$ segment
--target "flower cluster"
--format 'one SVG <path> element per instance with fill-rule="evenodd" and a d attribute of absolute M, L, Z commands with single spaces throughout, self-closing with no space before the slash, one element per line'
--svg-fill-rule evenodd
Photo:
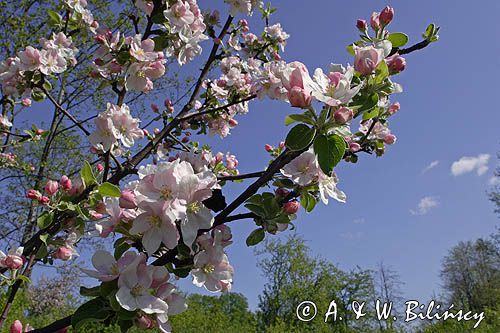
<path fill-rule="evenodd" d="M 328 200 L 330 197 L 340 202 L 346 202 L 346 195 L 337 188 L 338 178 L 334 172 L 330 175 L 325 175 L 319 166 L 316 155 L 312 149 L 309 149 L 283 168 L 281 171 L 282 175 L 292 180 L 296 184 L 301 187 L 312 186 L 317 186 L 320 194 L 320 197 L 324 204 L 328 204 Z"/>
<path fill-rule="evenodd" d="M 262 7 L 264 3 L 260 0 L 224 0 L 224 2 L 230 5 L 230 15 L 235 16 L 239 13 L 241 13 L 248 16 L 251 16 L 254 10 Z"/>
<path fill-rule="evenodd" d="M 87 0 L 64 0 L 64 2 L 69 9 L 71 10 L 72 18 L 75 21 L 82 22 L 86 24 L 89 28 L 91 32 L 95 33 L 96 29 L 99 27 L 99 23 L 95 20 L 93 15 L 91 11 L 87 7 Z"/>
<path fill-rule="evenodd" d="M 203 51 L 199 43 L 209 38 L 203 33 L 206 29 L 203 15 L 197 4 L 196 0 L 178 0 L 167 6 L 167 8 L 163 13 L 168 23 L 170 34 L 175 36 L 173 45 L 169 48 L 171 53 L 175 55 L 180 65 L 184 65 L 191 61 Z"/>
<path fill-rule="evenodd" d="M 96 127 L 96 131 L 91 134 L 89 139 L 95 149 L 101 152 L 106 152 L 116 148 L 119 140 L 124 147 L 129 148 L 133 146 L 135 141 L 143 138 L 144 136 L 143 130 L 139 126 L 140 120 L 131 116 L 129 108 L 126 104 L 119 106 L 108 103 L 106 111 L 100 113 L 95 120 Z"/>
<path fill-rule="evenodd" d="M 42 49 L 40 50 L 30 46 L 27 47 L 23 50 L 18 52 L 16 57 L 11 57 L 5 60 L 0 63 L 0 83 L 2 86 L 2 90 L 5 95 L 17 97 L 23 94 L 30 94 L 32 88 L 31 81 L 35 81 L 36 73 L 41 73 L 45 75 L 58 74 L 62 73 L 70 66 L 74 66 L 77 62 L 75 57 L 78 50 L 73 46 L 71 37 L 67 37 L 63 32 L 53 34 L 50 40 L 41 39 Z"/>
<path fill-rule="evenodd" d="M 163 51 L 155 51 L 155 42 L 149 38 L 144 39 L 140 34 L 130 37 L 124 38 L 119 31 L 113 34 L 108 30 L 101 29 L 96 37 L 100 46 L 96 53 L 96 58 L 94 62 L 96 69 L 95 74 L 110 80 L 118 80 L 123 74 L 125 77 L 125 86 L 127 90 L 148 92 L 154 88 L 153 81 L 161 77 L 165 74 L 165 60 Z"/>
<path fill-rule="evenodd" d="M 108 252 L 99 250 L 92 256 L 92 263 L 96 270 L 83 270 L 87 274 L 104 282 L 117 280 L 117 290 L 115 298 L 121 307 L 128 311 L 139 311 L 137 315 L 138 326 L 144 329 L 158 327 L 161 332 L 172 332 L 167 316 L 182 313 L 187 307 L 184 298 L 176 292 L 176 287 L 169 282 L 170 276 L 165 267 L 157 267 L 148 265 L 146 255 L 128 251 L 118 261 Z"/>

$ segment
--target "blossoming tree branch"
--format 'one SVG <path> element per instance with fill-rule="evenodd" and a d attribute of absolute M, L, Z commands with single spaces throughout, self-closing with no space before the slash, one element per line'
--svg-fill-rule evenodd
<path fill-rule="evenodd" d="M 110 252 L 99 250 L 92 255 L 93 268 L 82 270 L 96 281 L 94 288 L 81 288 L 81 294 L 90 298 L 73 315 L 59 320 L 46 327 L 32 328 L 32 332 L 61 332 L 71 325 L 76 331 L 88 320 L 120 325 L 124 332 L 133 326 L 170 332 L 169 318 L 185 310 L 187 305 L 173 283 L 176 278 L 191 278 L 193 284 L 213 292 L 225 292 L 231 289 L 234 271 L 224 249 L 233 242 L 229 222 L 244 219 L 256 225 L 246 241 L 248 246 L 256 245 L 267 236 L 287 231 L 300 209 L 310 214 L 319 202 L 327 204 L 330 199 L 346 202 L 346 195 L 337 186 L 340 180 L 334 170 L 340 161 L 355 164 L 361 153 L 384 155 L 387 146 L 397 142 L 389 127 L 389 120 L 400 108 L 399 102 L 391 102 L 390 95 L 402 92 L 402 87 L 392 79 L 407 67 L 404 55 L 423 48 L 438 39 L 438 27 L 429 24 L 420 43 L 405 48 L 409 38 L 404 33 L 388 31 L 395 12 L 390 6 L 372 14 L 370 21 L 357 20 L 359 39 L 346 48 L 353 58 L 353 65 L 327 64 L 312 73 L 299 61 L 287 62 L 281 58 L 289 37 L 279 23 L 271 24 L 274 9 L 258 0 L 225 0 L 228 12 L 227 19 L 218 11 L 200 7 L 196 0 L 135 0 L 133 14 L 128 14 L 133 31 L 121 31 L 119 26 L 103 26 L 86 0 L 65 0 L 48 12 L 47 21 L 52 34 L 40 37 L 38 44 L 25 46 L 0 63 L 1 106 L 0 131 L 4 139 L 0 161 L 1 169 L 39 170 L 37 180 L 25 195 L 30 202 L 30 214 L 23 227 L 22 241 L 0 255 L 1 283 L 9 287 L 6 302 L 1 309 L 0 325 L 4 325 L 13 301 L 21 288 L 30 283 L 29 276 L 38 263 L 51 264 L 78 256 L 78 246 L 87 236 L 109 240 Z M 214 151 L 198 142 L 205 134 L 225 137 L 243 120 L 253 99 L 276 100 L 291 105 L 283 124 L 292 128 L 278 146 L 266 145 L 269 162 L 262 172 L 239 173 L 236 156 Z M 15 153 L 24 146 L 54 141 L 65 130 L 78 130 L 94 156 L 93 160 L 79 162 L 81 171 L 48 180 L 43 170 L 50 161 L 46 157 L 37 165 L 28 167 Z M 143 122 L 126 98 L 132 94 L 139 100 L 152 95 L 168 68 L 179 68 L 197 58 L 203 63 L 197 78 L 177 101 L 168 99 L 151 105 L 149 123 Z M 106 93 L 107 100 L 85 121 L 71 105 L 62 103 L 62 96 L 73 93 L 67 84 L 71 69 L 86 61 L 89 68 L 85 75 Z M 53 105 L 54 118 L 49 129 L 15 126 L 14 118 L 31 107 L 32 101 Z M 245 17 L 259 11 L 266 28 L 253 33 Z M 241 182 L 242 192 L 235 198 L 225 198 L 224 187 L 228 182 Z M 28 325 L 17 320 L 9 324 L 12 332 L 22 332 Z M 69 126 L 60 130 L 62 120 Z"/>

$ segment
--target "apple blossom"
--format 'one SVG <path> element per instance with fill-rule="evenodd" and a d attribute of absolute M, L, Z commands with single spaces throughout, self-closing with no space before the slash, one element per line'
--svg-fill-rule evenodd
<path fill-rule="evenodd" d="M 204 286 L 208 291 L 217 292 L 229 287 L 225 283 L 230 285 L 232 282 L 233 272 L 234 274 L 233 268 L 229 263 L 228 259 L 221 246 L 216 245 L 203 250 L 194 256 L 194 266 L 191 272 L 193 279 L 193 284 L 199 287 Z"/>
<path fill-rule="evenodd" d="M 72 183 L 71 179 L 70 179 L 65 175 L 63 175 L 60 180 L 59 182 L 61 186 L 63 189 L 64 190 L 68 191 L 72 189 Z"/>
<path fill-rule="evenodd" d="M 143 212 L 134 220 L 130 233 L 134 235 L 138 234 L 142 234 L 142 243 L 148 254 L 153 255 L 159 248 L 162 242 L 166 247 L 170 249 L 174 248 L 177 244 L 179 236 L 175 223 L 175 217 L 173 213 L 165 208 L 166 203 L 158 202 L 141 202 L 140 207 Z"/>
<path fill-rule="evenodd" d="M 0 267 L 3 267 L 14 270 L 21 268 L 24 263 L 24 261 L 22 257 L 24 249 L 23 247 L 19 247 L 15 248 L 15 247 L 9 250 L 7 254 L 3 253 L 5 252 L 0 251 Z"/>
<path fill-rule="evenodd" d="M 151 15 L 154 8 L 154 4 L 152 0 L 136 0 L 135 2 L 135 6 L 138 8 L 142 10 L 149 16 Z"/>
<path fill-rule="evenodd" d="M 141 253 L 122 271 L 118 279 L 118 291 L 116 294 L 116 299 L 122 308 L 128 311 L 140 310 L 148 314 L 158 313 L 160 314 L 168 312 L 168 304 L 159 298 L 150 294 L 149 289 L 151 287 L 153 270 L 145 264 L 146 259 L 145 255 Z"/>
<path fill-rule="evenodd" d="M 363 75 L 367 75 L 372 74 L 375 69 L 383 58 L 384 52 L 380 49 L 372 46 L 360 47 L 354 46 L 355 57 L 354 64 L 354 68 Z"/>
<path fill-rule="evenodd" d="M 352 119 L 354 115 L 352 110 L 346 107 L 341 107 L 334 112 L 334 118 L 336 122 L 340 124 L 344 124 Z"/>
<path fill-rule="evenodd" d="M 108 252 L 101 250 L 97 250 L 92 257 L 92 264 L 96 270 L 81 269 L 84 273 L 101 281 L 111 281 L 117 279 L 122 272 L 136 259 L 138 255 L 134 252 L 130 251 L 126 252 L 122 257 L 117 260 Z"/>

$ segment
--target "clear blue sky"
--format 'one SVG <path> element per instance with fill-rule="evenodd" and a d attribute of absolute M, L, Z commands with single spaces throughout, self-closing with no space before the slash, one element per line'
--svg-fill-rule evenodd
<path fill-rule="evenodd" d="M 306 239 L 313 252 L 346 269 L 356 267 L 373 268 L 382 260 L 400 273 L 406 298 L 424 301 L 440 289 L 439 270 L 442 257 L 459 241 L 484 237 L 493 232 L 498 220 L 487 197 L 488 182 L 497 163 L 496 154 L 500 147 L 497 77 L 500 73 L 498 64 L 500 23 L 497 16 L 500 11 L 500 2 L 492 0 L 473 3 L 469 1 L 338 1 L 275 0 L 272 4 L 279 9 L 271 21 L 280 22 L 291 36 L 284 57 L 287 61 L 302 60 L 312 72 L 316 67 L 326 68 L 329 63 L 353 63 L 352 59 L 345 50 L 345 46 L 357 39 L 356 18 L 368 19 L 372 11 L 379 10 L 389 3 L 396 9 L 395 21 L 389 29 L 409 33 L 412 43 L 418 42 L 427 24 L 433 22 L 442 27 L 440 41 L 407 57 L 407 69 L 395 80 L 404 85 L 405 93 L 395 96 L 402 106 L 401 111 L 391 121 L 391 128 L 398 138 L 397 144 L 389 148 L 384 158 L 363 155 L 357 165 L 343 164 L 337 169 L 341 187 L 349 197 L 346 205 L 331 201 L 329 206 L 320 205 L 310 214 L 300 214 L 296 222 L 297 230 Z M 268 157 L 262 147 L 267 143 L 276 144 L 284 138 L 288 129 L 282 123 L 287 114 L 297 111 L 280 102 L 254 102 L 248 115 L 238 118 L 240 125 L 224 140 L 214 138 L 209 140 L 214 149 L 236 153 L 241 173 L 264 169 Z M 244 246 L 246 236 L 255 228 L 251 220 L 233 222 L 234 244 L 228 248 L 230 260 L 236 271 L 233 290 L 245 294 L 254 309 L 265 281 L 257 268 L 253 249 Z M 475 156 L 490 153 L 489 170 L 480 176 L 474 171 L 458 176 L 452 175 L 451 164 L 464 156 Z M 409 210 L 417 210 L 418 202 L 425 197 L 431 197 L 439 205 L 422 215 L 414 215 Z M 248 182 L 227 188 L 226 197 L 231 201 Z M 204 292 L 191 285 L 188 278 L 180 287 L 190 292 Z M 437 165 L 423 174 L 424 169 L 433 161 L 439 161 Z M 203 59 L 207 56 L 208 43 L 204 43 Z M 36 112 L 42 112 L 43 107 L 36 107 Z M 202 7 L 207 3 L 199 0 Z"/>

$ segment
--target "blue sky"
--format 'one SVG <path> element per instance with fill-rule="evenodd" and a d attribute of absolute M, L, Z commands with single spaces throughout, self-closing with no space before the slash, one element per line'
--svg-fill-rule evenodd
<path fill-rule="evenodd" d="M 448 250 L 459 241 L 484 237 L 493 232 L 498 220 L 487 197 L 488 183 L 497 164 L 496 152 L 500 150 L 499 130 L 500 114 L 496 109 L 498 89 L 495 79 L 500 73 L 497 59 L 500 51 L 498 14 L 500 10 L 500 1 L 481 1 L 481 6 L 471 5 L 470 1 L 337 1 L 276 0 L 272 4 L 279 9 L 271 21 L 280 22 L 291 36 L 283 59 L 288 61 L 301 60 L 312 71 L 317 67 L 327 68 L 330 63 L 353 63 L 352 59 L 345 50 L 346 45 L 357 39 L 356 18 L 368 19 L 372 11 L 379 10 L 388 4 L 395 8 L 396 16 L 389 29 L 409 33 L 411 43 L 418 42 L 427 24 L 433 22 L 442 27 L 440 41 L 423 50 L 407 56 L 407 69 L 395 79 L 405 87 L 405 92 L 394 97 L 403 105 L 400 111 L 391 121 L 391 128 L 398 138 L 397 144 L 388 148 L 386 155 L 381 158 L 362 156 L 357 165 L 343 164 L 337 168 L 341 189 L 349 196 L 346 205 L 331 201 L 328 206 L 319 205 L 311 214 L 300 213 L 296 222 L 297 231 L 306 239 L 313 252 L 346 269 L 355 267 L 374 268 L 380 260 L 396 269 L 404 283 L 405 298 L 425 301 L 440 290 L 439 270 L 441 260 Z M 275 145 L 285 137 L 288 129 L 283 124 L 284 116 L 297 111 L 282 102 L 253 102 L 249 114 L 238 118 L 240 125 L 224 140 L 213 138 L 208 140 L 215 150 L 230 151 L 237 156 L 241 173 L 262 170 L 269 158 L 263 148 L 266 143 Z M 252 308 L 256 308 L 258 296 L 265 282 L 256 265 L 253 249 L 245 246 L 245 238 L 255 227 L 251 219 L 233 223 L 234 244 L 228 248 L 230 260 L 236 271 L 233 290 L 245 294 Z M 489 162 L 480 164 L 473 160 L 456 165 L 455 172 L 473 170 L 456 176 L 451 171 L 452 163 L 466 156 L 476 157 L 482 154 L 490 154 Z M 249 182 L 228 187 L 226 197 L 231 201 Z M 188 292 L 202 292 L 187 280 L 179 285 Z M 429 208 L 418 210 L 419 202 L 425 197 Z M 433 161 L 438 161 L 434 167 L 423 172 Z M 204 59 L 207 55 L 208 42 L 204 44 Z M 202 7 L 207 3 L 199 0 Z"/>
<path fill-rule="evenodd" d="M 380 260 L 394 269 L 402 276 L 404 297 L 425 301 L 440 290 L 439 270 L 441 261 L 449 249 L 459 241 L 484 237 L 493 232 L 498 220 L 487 197 L 488 183 L 497 164 L 496 154 L 500 147 L 499 125 L 500 117 L 496 104 L 497 85 L 494 80 L 500 73 L 496 60 L 500 49 L 498 38 L 500 26 L 496 16 L 500 9 L 500 1 L 482 1 L 480 7 L 467 1 L 417 1 L 309 1 L 273 1 L 278 10 L 272 21 L 280 22 L 291 36 L 283 59 L 288 61 L 301 60 L 312 71 L 317 67 L 327 67 L 329 63 L 353 63 L 344 46 L 356 40 L 357 34 L 354 25 L 357 18 L 368 18 L 372 11 L 379 10 L 388 4 L 395 8 L 396 16 L 389 30 L 406 32 L 410 37 L 410 43 L 417 43 L 427 24 L 433 22 L 441 27 L 440 40 L 426 49 L 407 56 L 407 69 L 394 79 L 405 87 L 405 93 L 394 96 L 402 105 L 400 112 L 391 119 L 391 128 L 398 138 L 397 144 L 388 148 L 384 157 L 362 156 L 357 165 L 343 164 L 337 168 L 341 188 L 349 196 L 346 205 L 331 201 L 328 206 L 320 205 L 310 214 L 301 213 L 296 221 L 297 231 L 306 239 L 313 252 L 346 269 L 355 267 L 374 268 Z M 267 161 L 263 146 L 267 143 L 275 144 L 285 137 L 288 129 L 283 125 L 283 118 L 294 110 L 280 102 L 257 102 L 252 104 L 250 113 L 239 118 L 240 125 L 225 140 L 211 139 L 214 148 L 235 153 L 239 160 L 241 173 L 261 170 Z M 244 239 L 255 228 L 251 220 L 232 223 L 235 242 L 228 249 L 230 259 L 236 271 L 233 290 L 246 295 L 252 308 L 256 307 L 258 296 L 265 281 L 257 268 L 253 250 L 244 246 Z M 481 154 L 490 154 L 489 163 L 479 163 L 473 171 L 456 176 L 451 171 L 451 164 L 465 156 L 476 157 Z M 471 162 L 456 164 L 456 172 L 468 170 L 475 165 Z M 234 197 L 246 183 L 231 187 L 228 198 Z M 418 210 L 418 204 L 424 197 L 426 202 L 433 208 Z M 190 292 L 200 291 L 182 282 Z M 434 167 L 423 172 L 435 160 Z"/>

